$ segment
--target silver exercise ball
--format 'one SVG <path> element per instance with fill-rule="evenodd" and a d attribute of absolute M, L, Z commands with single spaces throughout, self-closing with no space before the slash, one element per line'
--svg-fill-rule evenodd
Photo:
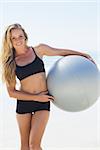
<path fill-rule="evenodd" d="M 99 71 L 97 67 L 93 62 L 86 58 L 82 56 L 73 55 L 69 55 L 58 60 L 54 65 L 49 72 L 47 76 L 47 84 L 49 92 L 49 93 L 55 97 L 55 99 L 53 103 L 58 107 L 66 111 L 75 112 L 84 110 L 88 108 L 94 104 L 98 98 L 99 97 L 98 86 L 99 75 L 100 75 Z"/>

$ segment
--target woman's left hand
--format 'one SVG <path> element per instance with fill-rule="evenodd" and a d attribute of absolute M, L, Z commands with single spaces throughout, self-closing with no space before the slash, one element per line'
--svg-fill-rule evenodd
<path fill-rule="evenodd" d="M 95 64 L 96 64 L 92 57 L 89 55 L 84 53 L 83 52 L 81 56 L 85 57 L 91 61 Z"/>

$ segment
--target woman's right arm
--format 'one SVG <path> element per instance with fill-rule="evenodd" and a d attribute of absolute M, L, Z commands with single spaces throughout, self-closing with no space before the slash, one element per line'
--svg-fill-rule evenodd
<path fill-rule="evenodd" d="M 16 89 L 11 87 L 7 87 L 7 89 L 8 93 L 11 98 L 14 98 L 22 100 L 28 100 L 32 101 L 34 99 L 35 100 L 37 96 L 27 92 L 16 90 Z"/>
<path fill-rule="evenodd" d="M 32 94 L 27 92 L 21 91 L 16 90 L 15 87 L 7 87 L 7 91 L 8 91 L 10 97 L 13 98 L 15 98 L 23 101 L 27 100 L 25 101 L 33 101 L 31 100 L 35 101 L 46 102 L 52 100 L 54 100 L 54 97 L 52 96 L 47 95 L 43 94 Z"/>

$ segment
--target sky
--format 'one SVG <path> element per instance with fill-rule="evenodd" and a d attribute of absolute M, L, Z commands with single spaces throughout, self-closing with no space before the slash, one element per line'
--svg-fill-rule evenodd
<path fill-rule="evenodd" d="M 99 6 L 95 0 L 81 1 L 83 0 L 77 1 L 56 1 L 52 2 L 47 0 L 46 2 L 41 0 L 42 1 L 18 1 L 18 0 L 13 2 L 8 0 L 8 1 L 4 0 L 6 1 L 1 1 L 0 16 L 1 20 L 0 25 L 1 23 L 1 28 L 0 39 L 2 39 L 2 35 L 5 30 L 6 27 L 11 24 L 16 22 L 21 24 L 25 29 L 28 34 L 29 38 L 29 44 L 34 45 L 36 45 L 40 43 L 45 43 L 51 46 L 56 47 L 67 48 L 81 51 L 85 51 L 87 52 L 97 59 L 99 59 L 99 55 L 98 50 L 100 48 L 98 43 L 97 45 L 97 43 L 99 36 L 98 32 L 99 28 L 98 21 L 99 23 L 99 17 L 97 14 L 99 10 Z M 97 61 L 100 62 L 100 60 Z M 98 57 L 97 55 L 98 52 Z"/>
<path fill-rule="evenodd" d="M 28 34 L 29 40 L 28 44 L 34 46 L 40 43 L 44 43 L 54 47 L 60 48 L 71 49 L 79 51 L 86 52 L 92 56 L 96 62 L 96 63 L 100 65 L 100 51 L 99 53 L 100 45 L 100 18 L 99 13 L 100 15 L 100 9 L 99 11 L 100 6 L 99 1 L 93 0 L 82 0 L 62 1 L 58 0 L 54 1 L 32 0 L 15 0 L 14 2 L 10 0 L 1 0 L 0 3 L 0 48 L 2 44 L 2 37 L 7 26 L 14 23 L 20 23 Z M 81 113 L 74 114 L 63 112 L 62 110 L 52 107 L 56 110 L 51 113 L 50 122 L 52 122 L 48 125 L 44 139 L 44 143 L 53 146 L 57 145 L 66 147 L 67 146 L 76 146 L 80 144 L 80 146 L 92 146 L 94 147 L 98 145 L 98 137 L 100 142 L 100 136 L 96 133 L 100 131 L 99 125 L 100 125 L 100 112 L 98 108 L 100 108 L 100 102 L 98 101 L 93 107 Z M 6 90 L 2 85 L 3 93 L 3 97 L 4 103 L 1 114 L 2 114 L 3 110 L 9 110 L 7 113 L 8 117 L 7 120 L 9 125 L 13 124 L 13 132 L 9 136 L 9 140 L 11 136 L 11 140 L 6 143 L 7 146 L 12 144 L 12 140 L 16 143 L 15 138 L 16 138 L 14 133 L 18 134 L 14 127 L 15 126 L 14 122 L 15 122 L 13 114 L 15 103 L 11 101 L 8 102 L 9 98 Z M 6 125 L 6 120 L 4 120 L 4 128 L 5 130 L 3 138 L 7 138 L 8 132 Z M 51 58 L 47 63 L 47 67 L 53 63 Z M 65 138 L 61 142 L 59 134 Z M 11 116 L 13 123 L 8 120 Z M 3 114 L 5 118 L 7 114 Z M 67 134 L 63 135 L 66 131 Z M 53 137 L 51 136 L 53 132 Z M 99 120 L 99 124 L 98 123 Z"/>

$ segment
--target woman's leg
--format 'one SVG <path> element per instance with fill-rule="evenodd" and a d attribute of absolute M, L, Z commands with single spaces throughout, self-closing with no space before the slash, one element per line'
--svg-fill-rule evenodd
<path fill-rule="evenodd" d="M 49 111 L 45 110 L 41 110 L 41 111 L 34 112 L 36 113 L 32 116 L 31 125 L 30 136 L 29 140 L 29 144 L 30 150 L 42 150 L 41 145 L 41 140 L 46 126 L 49 116 Z"/>
<path fill-rule="evenodd" d="M 21 150 L 29 150 L 29 137 L 31 125 L 32 114 L 31 113 L 23 114 L 18 114 L 17 112 L 16 116 L 19 128 L 20 133 L 21 145 Z"/>

